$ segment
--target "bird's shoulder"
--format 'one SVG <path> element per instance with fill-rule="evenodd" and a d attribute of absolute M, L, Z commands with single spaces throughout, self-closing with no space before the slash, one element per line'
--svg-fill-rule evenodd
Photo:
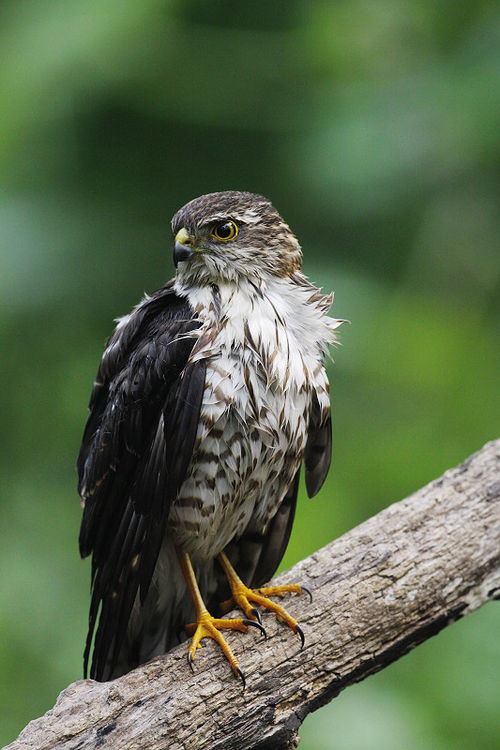
<path fill-rule="evenodd" d="M 92 389 L 89 406 L 90 411 L 83 437 L 77 465 L 80 479 L 80 490 L 83 495 L 95 490 L 96 484 L 108 467 L 116 464 L 125 444 L 138 453 L 143 442 L 148 440 L 161 412 L 162 407 L 187 364 L 195 339 L 192 334 L 200 325 L 188 301 L 176 293 L 170 283 L 140 302 L 129 315 L 120 319 L 105 348 Z"/>
<path fill-rule="evenodd" d="M 169 282 L 151 295 L 146 295 L 133 309 L 129 314 L 117 319 L 117 324 L 107 343 L 100 363 L 99 374 L 102 380 L 109 380 L 135 357 L 151 357 L 155 353 L 148 351 L 149 347 L 165 346 L 182 335 L 194 330 L 201 326 L 188 299 L 177 292 L 174 288 L 173 282 Z"/>

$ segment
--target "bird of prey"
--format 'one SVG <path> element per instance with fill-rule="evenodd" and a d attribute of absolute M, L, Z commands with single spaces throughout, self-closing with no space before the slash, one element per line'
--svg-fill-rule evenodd
<path fill-rule="evenodd" d="M 334 295 L 325 295 L 307 280 L 301 269 L 302 250 L 294 234 L 267 198 L 246 192 L 226 191 L 201 196 L 188 203 L 173 216 L 175 278 L 151 296 L 146 296 L 128 315 L 120 319 L 105 349 L 91 395 L 89 415 L 78 460 L 79 489 L 84 509 L 79 540 L 82 558 L 92 554 L 92 592 L 83 670 L 87 676 L 91 650 L 90 677 L 101 681 L 113 679 L 178 644 L 183 628 L 192 638 L 187 654 L 191 666 L 202 639 L 215 638 L 235 674 L 245 678 L 221 630 L 247 631 L 250 625 L 263 629 L 258 607 L 270 610 L 304 640 L 299 624 L 269 596 L 303 592 L 301 585 L 261 588 L 278 567 L 287 545 L 294 516 L 301 463 L 305 465 L 307 495 L 317 494 L 329 469 L 331 446 L 330 393 L 323 359 L 341 321 L 327 317 Z M 240 618 L 220 617 L 236 606 L 245 614 Z"/>

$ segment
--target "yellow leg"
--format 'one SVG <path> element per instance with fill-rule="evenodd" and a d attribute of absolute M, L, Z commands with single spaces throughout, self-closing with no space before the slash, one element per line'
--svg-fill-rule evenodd
<path fill-rule="evenodd" d="M 239 618 L 231 619 L 212 618 L 206 607 L 200 592 L 189 554 L 180 548 L 176 549 L 180 565 L 195 608 L 196 622 L 186 626 L 186 631 L 193 636 L 188 652 L 188 662 L 193 670 L 193 663 L 197 649 L 201 647 L 202 638 L 212 638 L 217 642 L 229 663 L 234 674 L 240 676 L 245 687 L 245 678 L 229 645 L 219 631 L 225 629 L 238 630 L 242 632 L 248 632 L 248 626 L 255 626 L 265 634 L 264 630 L 260 624 L 248 619 Z"/>
<path fill-rule="evenodd" d="M 249 588 L 243 583 L 225 553 L 220 553 L 218 559 L 227 577 L 231 590 L 232 597 L 221 605 L 224 613 L 236 606 L 244 612 L 247 618 L 256 620 L 261 623 L 260 613 L 252 604 L 257 604 L 275 613 L 278 619 L 283 622 L 294 632 L 300 635 L 302 649 L 305 640 L 303 632 L 296 620 L 289 615 L 283 607 L 268 598 L 270 596 L 282 596 L 288 593 L 301 593 L 305 592 L 312 598 L 310 591 L 306 587 L 295 584 L 254 589 Z"/>

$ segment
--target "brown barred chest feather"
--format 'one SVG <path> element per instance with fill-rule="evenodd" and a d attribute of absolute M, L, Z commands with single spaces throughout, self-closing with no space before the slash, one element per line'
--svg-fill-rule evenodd
<path fill-rule="evenodd" d="M 327 395 L 327 381 L 322 362 L 323 349 L 329 330 L 323 312 L 309 303 L 308 316 L 295 304 L 296 328 L 290 323 L 289 302 L 274 290 L 258 295 L 250 289 L 193 290 L 188 297 L 203 322 L 193 356 L 207 359 L 206 378 L 196 442 L 187 476 L 171 509 L 168 520 L 169 534 L 197 560 L 212 558 L 246 531 L 263 532 L 275 514 L 295 475 L 303 457 L 313 396 Z M 308 333 L 300 340 L 296 330 L 301 328 Z M 216 305 L 211 298 L 215 293 L 218 297 Z"/>

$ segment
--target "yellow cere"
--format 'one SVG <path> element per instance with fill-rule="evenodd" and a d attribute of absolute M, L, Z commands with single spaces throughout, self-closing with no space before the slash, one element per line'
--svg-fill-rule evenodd
<path fill-rule="evenodd" d="M 181 228 L 177 233 L 175 237 L 175 242 L 178 242 L 183 245 L 190 246 L 193 244 L 193 240 L 190 236 L 185 228 Z"/>

